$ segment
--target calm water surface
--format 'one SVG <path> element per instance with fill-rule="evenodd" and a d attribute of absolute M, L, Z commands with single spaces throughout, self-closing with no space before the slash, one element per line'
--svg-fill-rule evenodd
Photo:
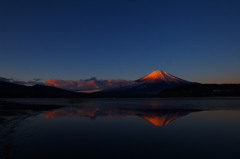
<path fill-rule="evenodd" d="M 38 159 L 57 158 L 55 159 L 69 158 L 148 158 L 152 157 L 157 158 L 240 158 L 240 98 L 230 99 L 204 98 L 206 99 L 92 99 L 85 103 L 69 104 L 67 99 L 17 99 L 22 101 L 21 102 L 63 105 L 67 105 L 67 107 L 55 110 L 42 112 L 23 121 L 20 126 L 15 129 L 13 141 L 16 146 L 10 149 L 10 153 L 13 158 Z"/>

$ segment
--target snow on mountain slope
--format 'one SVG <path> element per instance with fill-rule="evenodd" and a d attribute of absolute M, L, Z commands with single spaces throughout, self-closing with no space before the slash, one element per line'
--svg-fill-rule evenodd
<path fill-rule="evenodd" d="M 168 73 L 164 71 L 160 70 L 157 70 L 137 80 L 136 81 L 136 82 L 149 83 L 158 83 L 165 82 L 170 84 L 171 83 L 188 83 L 188 81 L 181 79 L 171 75 Z"/>

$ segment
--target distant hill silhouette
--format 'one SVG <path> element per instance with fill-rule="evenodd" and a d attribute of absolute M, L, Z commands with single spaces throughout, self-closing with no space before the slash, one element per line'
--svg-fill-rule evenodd
<path fill-rule="evenodd" d="M 159 97 L 217 97 L 217 96 L 221 97 L 225 96 L 224 97 L 230 96 L 228 97 L 239 96 L 240 96 L 240 84 L 188 84 L 190 85 L 185 85 L 179 86 L 165 90 L 159 93 L 158 96 Z"/>
<path fill-rule="evenodd" d="M 79 93 L 66 90 L 50 86 L 39 85 L 29 86 L 25 86 L 17 84 L 6 82 L 0 82 L 0 98 L 115 98 L 140 98 L 163 97 L 215 97 L 217 96 L 222 97 L 227 96 L 231 97 L 236 96 L 240 96 L 240 84 L 196 84 L 190 83 L 186 85 L 181 85 L 175 87 L 171 85 L 173 88 L 168 89 L 163 85 L 156 83 L 149 84 L 150 88 L 155 86 L 157 90 L 166 89 L 157 93 L 155 92 L 146 92 L 136 91 L 139 87 L 133 88 L 136 90 L 132 91 L 130 89 L 118 91 L 99 92 L 91 93 Z"/>
<path fill-rule="evenodd" d="M 29 86 L 25 86 L 17 84 L 6 82 L 4 82 L 0 81 L 0 97 L 11 98 L 24 98 L 28 97 L 33 98 L 64 98 L 77 97 L 81 97 L 81 93 L 74 92 L 58 88 L 49 86 L 39 85 Z"/>

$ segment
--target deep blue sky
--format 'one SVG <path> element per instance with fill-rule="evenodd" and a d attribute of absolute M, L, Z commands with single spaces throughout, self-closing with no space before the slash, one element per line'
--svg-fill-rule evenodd
<path fill-rule="evenodd" d="M 47 79 L 78 80 L 93 77 L 100 79 L 115 79 L 120 78 L 130 80 L 135 80 L 155 70 L 163 70 L 175 76 L 191 81 L 206 83 L 240 83 L 240 0 L 234 0 L 161 0 L 152 1 L 110 0 L 80 0 L 76 1 L 50 0 L 35 1 L 31 0 L 0 0 L 0 77 L 28 80 L 35 78 Z"/>

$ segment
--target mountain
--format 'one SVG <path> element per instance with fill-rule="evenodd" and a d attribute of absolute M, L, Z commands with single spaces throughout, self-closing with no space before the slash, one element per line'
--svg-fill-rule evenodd
<path fill-rule="evenodd" d="M 49 86 L 40 85 L 30 86 L 25 86 L 7 82 L 0 82 L 0 97 L 25 98 L 25 97 L 38 98 L 42 97 L 43 98 L 47 97 L 50 98 L 59 98 L 57 97 L 66 98 L 74 97 L 89 98 L 115 98 L 113 97 L 120 98 L 142 98 L 157 97 L 157 94 L 162 91 L 176 86 L 184 85 L 188 84 L 192 84 L 192 82 L 187 81 L 174 76 L 164 71 L 157 70 L 147 75 L 132 82 L 132 84 L 124 87 L 120 87 L 108 90 L 92 93 L 79 93 L 66 90 L 55 87 Z"/>
<path fill-rule="evenodd" d="M 164 83 L 162 82 L 170 84 L 173 83 L 191 83 L 187 81 L 174 76 L 169 74 L 169 73 L 166 72 L 161 70 L 157 70 L 137 80 L 136 81 L 136 82 L 151 83 Z"/>
<path fill-rule="evenodd" d="M 66 97 L 64 98 L 73 97 L 81 97 L 82 94 L 80 93 L 70 91 L 54 87 L 41 85 L 27 86 L 25 86 L 8 82 L 6 82 L 0 81 L 0 99 L 1 97 L 14 98 L 23 98 L 27 97 L 36 98 L 47 98 L 45 97 L 52 98 L 59 98 Z"/>
<path fill-rule="evenodd" d="M 145 76 L 134 81 L 134 82 L 135 83 L 125 87 L 120 87 L 96 93 L 97 94 L 101 94 L 99 93 L 105 92 L 106 97 L 115 97 L 113 96 L 120 97 L 156 97 L 159 92 L 176 86 L 184 85 L 193 83 L 174 76 L 164 71 L 160 70 L 157 70 Z"/>

